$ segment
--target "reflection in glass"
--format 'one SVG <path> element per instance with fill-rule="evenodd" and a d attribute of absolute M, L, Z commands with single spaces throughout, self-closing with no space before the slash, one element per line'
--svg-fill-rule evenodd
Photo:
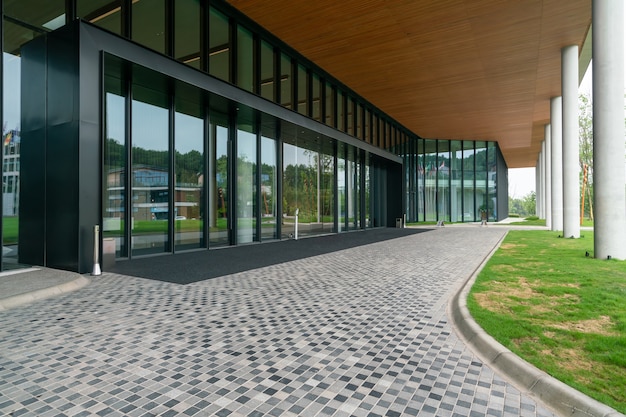
<path fill-rule="evenodd" d="M 275 90 L 276 84 L 274 78 L 274 52 L 272 46 L 268 43 L 262 40 L 261 45 L 261 50 L 260 57 L 261 63 L 260 65 L 261 69 L 260 92 L 261 96 L 271 101 L 275 101 Z"/>
<path fill-rule="evenodd" d="M 237 28 L 237 85 L 242 88 L 250 92 L 253 92 L 253 40 L 251 32 L 239 25 Z"/>
<path fill-rule="evenodd" d="M 174 203 L 175 239 L 176 250 L 198 248 L 203 246 L 203 233 L 202 191 L 204 166 L 203 137 L 204 125 L 202 117 L 202 111 L 199 105 L 182 103 L 180 99 L 176 103 L 177 112 L 175 114 L 175 199 Z M 184 114 L 181 110 L 187 111 L 193 114 Z"/>
<path fill-rule="evenodd" d="M 330 84 L 326 83 L 325 86 L 325 106 L 324 110 L 325 124 L 334 128 L 335 124 L 335 91 Z"/>
<path fill-rule="evenodd" d="M 345 117 L 344 100 L 344 96 L 342 92 L 338 90 L 337 93 L 337 129 L 345 132 Z"/>
<path fill-rule="evenodd" d="M 475 166 L 476 178 L 475 182 L 476 186 L 476 201 L 478 212 L 478 219 L 484 212 L 488 218 L 493 209 L 493 205 L 489 200 L 487 190 L 487 143 L 483 141 L 476 141 L 475 160 Z"/>
<path fill-rule="evenodd" d="M 448 222 L 450 221 L 450 161 L 449 142 L 441 139 L 438 143 L 437 166 L 437 201 L 438 205 L 437 210 L 437 220 L 440 220 Z"/>
<path fill-rule="evenodd" d="M 474 141 L 463 141 L 463 190 L 464 200 L 463 202 L 464 212 L 463 216 L 465 221 L 478 221 L 480 215 L 476 209 L 475 200 L 475 187 L 474 178 L 475 168 L 474 164 L 475 160 L 474 145 Z"/>
<path fill-rule="evenodd" d="M 317 121 L 321 121 L 321 82 L 320 78 L 317 74 L 313 73 L 311 79 L 312 85 L 311 89 L 312 93 L 311 102 L 311 117 Z"/>
<path fill-rule="evenodd" d="M 132 2 L 132 34 L 131 39 L 136 42 L 149 48 L 161 53 L 165 53 L 165 0 L 141 0 L 143 1 Z"/>
<path fill-rule="evenodd" d="M 346 125 L 347 130 L 346 130 L 349 135 L 354 136 L 355 136 L 355 128 L 354 130 L 355 121 L 354 102 L 351 97 L 347 97 L 347 106 L 346 110 L 347 114 L 347 127 Z"/>
<path fill-rule="evenodd" d="M 209 27 L 209 73 L 214 76 L 228 82 L 230 81 L 230 53 L 229 30 L 229 22 L 227 17 L 213 8 L 210 8 Z"/>
<path fill-rule="evenodd" d="M 114 238 L 116 247 L 116 257 L 128 257 L 125 235 L 126 175 L 126 150 L 125 125 L 125 99 L 119 78 L 106 77 L 105 82 L 107 90 L 106 97 L 105 130 L 104 160 L 103 215 L 102 234 L 104 238 Z"/>
<path fill-rule="evenodd" d="M 338 223 L 338 233 L 344 230 L 346 226 L 346 170 L 345 149 L 345 145 L 341 144 L 338 144 L 337 155 L 337 179 L 338 201 L 337 213 Z"/>
<path fill-rule="evenodd" d="M 174 38 L 174 57 L 178 60 L 195 68 L 200 69 L 201 65 L 200 43 L 201 33 L 200 27 L 201 15 L 200 3 L 196 0 L 178 0 L 174 3 L 175 7 Z"/>
<path fill-rule="evenodd" d="M 281 54 L 280 67 L 280 99 L 281 105 L 289 109 L 293 109 L 292 104 L 292 86 L 293 80 L 292 71 L 293 73 L 291 59 L 287 54 Z"/>
<path fill-rule="evenodd" d="M 497 204 L 496 183 L 497 185 L 496 176 L 497 171 L 496 160 L 496 142 L 487 142 L 488 149 L 487 168 L 487 180 L 488 198 L 489 208 L 488 219 L 491 221 L 497 221 Z"/>
<path fill-rule="evenodd" d="M 213 112 L 211 114 L 209 143 L 211 149 L 209 154 L 214 156 L 209 161 L 209 174 L 210 176 L 208 186 L 210 211 L 209 213 L 210 229 L 209 233 L 210 239 L 210 246 L 221 246 L 230 244 L 228 229 L 228 194 L 229 190 L 228 185 L 228 133 L 227 120 L 226 116 Z"/>
<path fill-rule="evenodd" d="M 450 183 L 451 213 L 451 217 L 452 221 L 457 222 L 463 221 L 463 208 L 462 204 L 463 200 L 462 177 L 462 141 L 451 141 L 450 164 L 450 172 L 451 178 Z"/>
<path fill-rule="evenodd" d="M 437 221 L 437 167 L 436 140 L 425 140 L 425 154 L 424 158 L 425 170 L 424 177 L 425 175 L 425 208 L 426 214 L 425 221 Z"/>
<path fill-rule="evenodd" d="M 2 225 L 3 239 L 3 269 L 9 268 L 17 263 L 19 219 L 20 171 L 21 127 L 20 123 L 21 111 L 19 103 L 19 98 L 21 82 L 21 58 L 4 52 L 3 93 L 3 101 L 4 121 L 2 133 L 2 167 L 3 221 Z"/>
<path fill-rule="evenodd" d="M 297 98 L 298 102 L 297 111 L 301 114 L 308 115 L 308 79 L 308 75 L 306 69 L 302 66 L 298 64 L 297 81 Z"/>
<path fill-rule="evenodd" d="M 418 221 L 425 221 L 425 167 L 425 163 L 424 146 L 425 142 L 422 138 L 417 141 L 417 211 L 417 217 Z M 406 141 L 406 138 L 403 134 L 403 137 Z"/>
<path fill-rule="evenodd" d="M 335 182 L 334 173 L 334 158 L 332 154 L 332 148 L 329 143 L 325 153 L 319 153 L 320 162 L 319 169 L 320 180 L 319 201 L 320 207 L 318 216 L 322 224 L 322 231 L 329 233 L 334 231 L 334 220 L 335 216 L 334 203 L 334 186 Z"/>
<path fill-rule="evenodd" d="M 168 121 L 167 96 L 160 92 L 135 85 L 133 91 L 132 114 L 132 219 L 132 255 L 139 255 L 169 251 L 168 232 L 169 218 L 169 141 L 168 137 L 169 125 Z"/>
<path fill-rule="evenodd" d="M 261 215 L 262 219 L 261 230 L 263 240 L 273 239 L 277 239 L 277 199 L 279 195 L 277 188 L 277 179 L 276 140 L 270 137 L 262 136 L 261 141 L 261 205 Z"/>
<path fill-rule="evenodd" d="M 237 214 L 237 244 L 249 243 L 257 240 L 256 229 L 257 216 L 256 197 L 256 188 L 257 171 L 256 152 L 257 148 L 256 141 L 256 135 L 252 127 L 240 121 L 237 133 L 237 198 L 236 202 Z"/>
<path fill-rule="evenodd" d="M 91 23 L 103 28 L 116 34 L 121 35 L 121 0 L 77 0 L 77 16 Z"/>

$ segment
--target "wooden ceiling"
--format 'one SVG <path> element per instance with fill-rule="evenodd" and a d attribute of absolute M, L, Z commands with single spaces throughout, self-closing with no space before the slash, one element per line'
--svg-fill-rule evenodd
<path fill-rule="evenodd" d="M 591 23 L 591 0 L 238 0 L 228 0 L 232 5 L 421 137 L 439 139 L 498 140 L 509 168 L 535 166 L 544 133 L 544 126 L 549 120 L 549 99 L 560 94 L 561 47 L 576 44 L 582 47 Z"/>

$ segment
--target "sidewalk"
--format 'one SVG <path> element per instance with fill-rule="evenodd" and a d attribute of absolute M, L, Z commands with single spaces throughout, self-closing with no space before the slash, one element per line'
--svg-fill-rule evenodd
<path fill-rule="evenodd" d="M 71 416 L 200 416 L 325 415 L 338 417 L 491 415 L 496 417 L 565 415 L 572 416 L 621 416 L 581 394 L 564 391 L 544 374 L 505 352 L 478 328 L 464 308 L 465 294 L 473 276 L 505 235 L 506 227 L 445 227 L 324 254 L 265 266 L 186 285 L 110 273 L 95 278 L 44 268 L 34 268 L 21 273 L 0 276 L 0 306 L 11 310 L 0 311 L 0 415 Z M 229 260 L 228 249 L 219 251 L 223 263 Z M 292 243 L 314 245 L 316 237 Z M 46 302 L 32 302 L 54 295 Z"/>

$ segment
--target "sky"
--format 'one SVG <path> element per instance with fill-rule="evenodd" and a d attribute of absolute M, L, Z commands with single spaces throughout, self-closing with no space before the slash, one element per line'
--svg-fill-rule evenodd
<path fill-rule="evenodd" d="M 508 173 L 509 179 L 509 196 L 513 198 L 522 198 L 527 195 L 536 188 L 535 179 L 535 167 L 530 168 L 523 168 L 509 169 Z M 591 63 L 579 87 L 579 93 L 591 93 L 592 88 Z M 625 15 L 624 20 L 626 23 L 626 6 L 625 9 Z M 625 55 L 625 69 L 626 67 L 626 52 Z M 625 32 L 625 46 L 626 44 L 626 30 Z"/>

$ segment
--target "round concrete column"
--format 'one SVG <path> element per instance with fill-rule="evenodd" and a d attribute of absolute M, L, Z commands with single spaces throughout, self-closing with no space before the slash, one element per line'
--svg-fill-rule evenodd
<path fill-rule="evenodd" d="M 552 216 L 551 231 L 558 231 L 563 229 L 563 179 L 562 162 L 563 158 L 562 153 L 562 99 L 560 96 L 551 98 L 551 164 L 551 212 Z"/>
<path fill-rule="evenodd" d="M 622 260 L 626 259 L 626 199 L 624 155 L 625 151 L 624 136 L 624 37 L 623 18 L 624 5 L 623 0 L 594 0 L 592 4 L 593 50 L 592 64 L 593 72 L 593 125 L 594 143 L 593 149 L 594 161 L 593 174 L 594 196 L 594 229 L 595 233 L 594 256 L 601 259 L 609 257 Z"/>
<path fill-rule="evenodd" d="M 546 124 L 544 133 L 545 141 L 544 139 L 545 149 L 545 179 L 544 183 L 545 187 L 545 203 L 544 207 L 545 213 L 546 225 L 551 231 L 552 227 L 552 186 L 551 188 L 552 181 L 551 146 L 551 124 Z"/>
<path fill-rule="evenodd" d="M 542 149 L 540 155 L 541 173 L 540 182 L 541 204 L 541 211 L 539 216 L 542 220 L 546 218 L 545 209 L 546 193 L 545 195 L 546 169 L 546 165 L 545 160 L 546 162 L 545 139 L 542 143 Z"/>
<path fill-rule="evenodd" d="M 579 164 L 578 99 L 578 45 L 573 45 L 562 48 L 562 125 L 563 181 L 563 236 L 567 238 L 580 238 L 580 228 Z"/>

